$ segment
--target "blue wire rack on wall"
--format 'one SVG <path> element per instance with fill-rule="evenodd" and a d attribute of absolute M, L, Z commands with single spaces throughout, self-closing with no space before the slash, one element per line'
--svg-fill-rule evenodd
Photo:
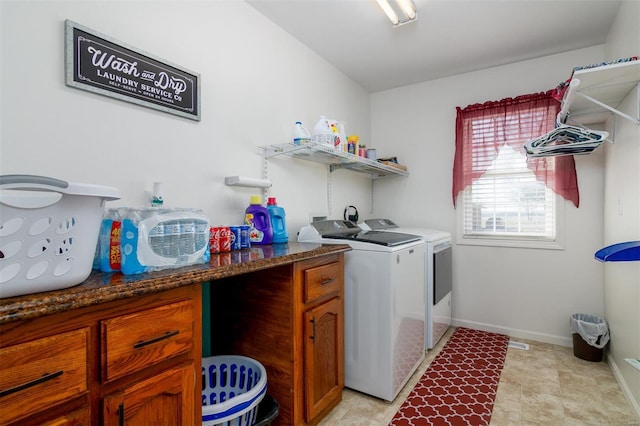
<path fill-rule="evenodd" d="M 595 258 L 602 262 L 610 262 L 633 261 L 640 261 L 640 241 L 631 241 L 627 242 L 619 243 L 602 248 L 595 253 Z"/>

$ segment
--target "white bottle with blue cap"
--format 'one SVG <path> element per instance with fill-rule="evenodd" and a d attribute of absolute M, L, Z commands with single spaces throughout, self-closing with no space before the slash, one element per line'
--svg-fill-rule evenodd
<path fill-rule="evenodd" d="M 310 134 L 304 127 L 300 121 L 296 121 L 293 133 L 293 144 L 298 145 L 302 145 L 310 142 L 311 138 Z"/>

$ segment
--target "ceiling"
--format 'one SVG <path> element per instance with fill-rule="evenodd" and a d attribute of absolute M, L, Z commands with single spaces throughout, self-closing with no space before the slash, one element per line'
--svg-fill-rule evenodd
<path fill-rule="evenodd" d="M 603 44 L 621 3 L 616 0 L 413 0 L 418 12 L 418 21 L 394 28 L 375 0 L 244 0 L 250 5 L 370 92 L 374 92 L 572 50 Z"/>

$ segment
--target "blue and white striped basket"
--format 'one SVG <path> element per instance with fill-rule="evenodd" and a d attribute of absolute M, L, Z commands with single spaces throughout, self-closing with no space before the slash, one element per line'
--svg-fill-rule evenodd
<path fill-rule="evenodd" d="M 202 401 L 202 426 L 252 426 L 256 420 L 258 405 L 266 394 L 267 380 L 266 370 L 262 364 L 256 360 L 248 357 L 233 355 L 222 355 L 202 359 L 202 378 L 203 382 Z"/>

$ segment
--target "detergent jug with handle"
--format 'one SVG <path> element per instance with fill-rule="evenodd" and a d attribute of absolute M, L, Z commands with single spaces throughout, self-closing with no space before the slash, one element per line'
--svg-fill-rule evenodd
<path fill-rule="evenodd" d="M 261 196 L 255 195 L 251 197 L 250 204 L 245 211 L 245 224 L 250 226 L 250 240 L 251 244 L 271 244 L 273 241 L 273 230 L 268 210 L 262 204 Z"/>
<path fill-rule="evenodd" d="M 276 197 L 268 197 L 267 208 L 270 218 L 273 231 L 273 243 L 286 243 L 288 240 L 288 234 L 286 226 L 286 215 L 284 209 L 280 206 L 277 205 Z"/>

